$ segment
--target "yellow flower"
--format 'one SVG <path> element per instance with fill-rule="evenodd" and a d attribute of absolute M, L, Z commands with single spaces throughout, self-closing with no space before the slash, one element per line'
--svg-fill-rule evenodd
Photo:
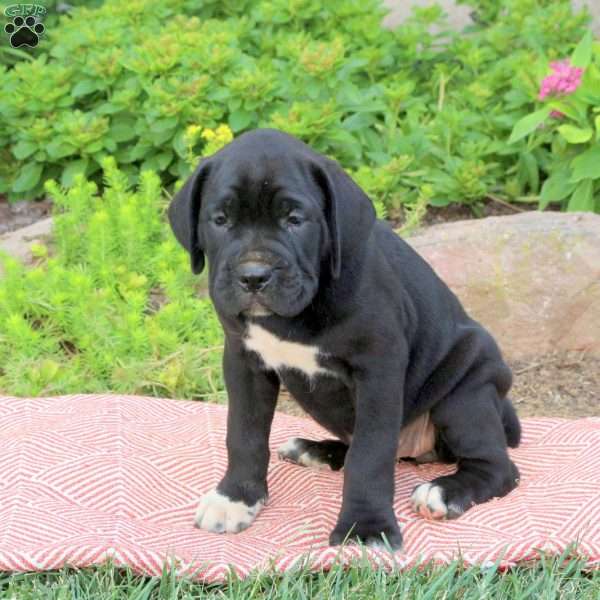
<path fill-rule="evenodd" d="M 227 125 L 221 124 L 214 130 L 208 128 L 203 130 L 202 136 L 207 142 L 202 152 L 202 156 L 208 156 L 216 152 L 233 140 L 233 132 Z"/>
<path fill-rule="evenodd" d="M 203 130 L 202 135 L 203 138 L 208 141 L 211 141 L 215 139 L 216 135 L 215 131 L 207 128 Z"/>
<path fill-rule="evenodd" d="M 233 139 L 233 133 L 231 129 L 226 124 L 220 124 L 216 130 L 217 138 L 225 144 L 230 143 Z"/>
<path fill-rule="evenodd" d="M 189 125 L 186 129 L 186 130 L 185 134 L 187 138 L 192 139 L 196 138 L 201 128 L 199 125 Z"/>

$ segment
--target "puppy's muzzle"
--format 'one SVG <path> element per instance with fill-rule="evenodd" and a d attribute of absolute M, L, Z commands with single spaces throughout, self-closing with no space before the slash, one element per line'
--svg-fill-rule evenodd
<path fill-rule="evenodd" d="M 238 267 L 237 272 L 238 283 L 244 291 L 251 293 L 255 293 L 263 291 L 269 284 L 272 278 L 273 272 L 273 268 L 266 263 L 253 261 L 241 263 Z"/>

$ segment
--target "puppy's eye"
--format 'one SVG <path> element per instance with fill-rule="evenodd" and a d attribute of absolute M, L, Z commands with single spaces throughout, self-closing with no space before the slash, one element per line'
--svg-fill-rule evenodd
<path fill-rule="evenodd" d="M 212 222 L 216 225 L 220 227 L 225 226 L 228 222 L 228 220 L 226 216 L 222 214 L 215 216 Z"/>
<path fill-rule="evenodd" d="M 297 226 L 302 224 L 303 220 L 299 215 L 295 214 L 290 214 L 286 219 L 286 224 L 289 226 Z"/>

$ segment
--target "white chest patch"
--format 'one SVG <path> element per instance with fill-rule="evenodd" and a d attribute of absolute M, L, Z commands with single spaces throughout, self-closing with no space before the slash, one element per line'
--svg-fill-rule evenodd
<path fill-rule="evenodd" d="M 269 368 L 277 371 L 283 368 L 293 368 L 301 371 L 310 377 L 314 376 L 319 373 L 333 373 L 318 364 L 317 358 L 320 353 L 318 347 L 283 340 L 255 323 L 251 323 L 248 328 L 246 337 L 244 341 L 246 348 L 258 353 L 265 365 Z"/>

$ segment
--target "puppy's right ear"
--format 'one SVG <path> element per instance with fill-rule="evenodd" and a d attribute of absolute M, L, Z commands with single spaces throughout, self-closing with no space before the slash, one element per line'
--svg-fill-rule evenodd
<path fill-rule="evenodd" d="M 174 197 L 168 208 L 168 219 L 177 240 L 190 254 L 192 273 L 197 274 L 202 273 L 205 263 L 205 259 L 203 250 L 198 239 L 197 228 L 201 204 L 202 187 L 208 176 L 209 166 L 205 160 L 200 165 Z"/>

